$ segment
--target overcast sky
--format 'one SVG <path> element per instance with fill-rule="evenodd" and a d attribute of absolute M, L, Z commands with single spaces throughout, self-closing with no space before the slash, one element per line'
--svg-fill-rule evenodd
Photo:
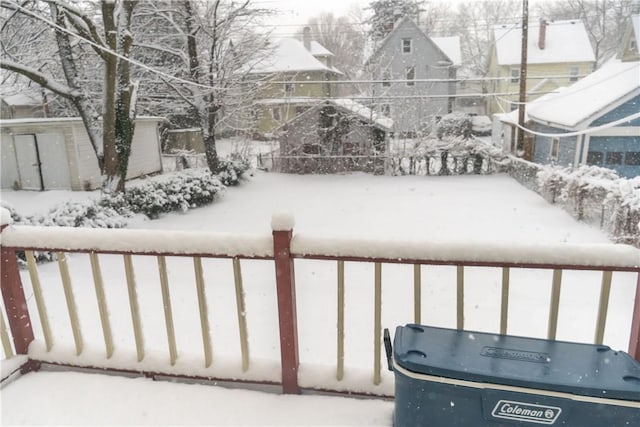
<path fill-rule="evenodd" d="M 291 36 L 311 18 L 319 15 L 324 12 L 331 12 L 337 16 L 343 16 L 348 14 L 350 9 L 355 5 L 361 8 L 367 7 L 371 0 L 255 0 L 254 5 L 278 10 L 280 12 L 278 16 L 268 20 L 268 23 L 276 26 L 274 33 L 286 36 Z"/>

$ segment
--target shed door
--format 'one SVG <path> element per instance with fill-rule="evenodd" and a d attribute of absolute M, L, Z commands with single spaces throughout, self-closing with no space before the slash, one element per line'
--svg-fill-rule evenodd
<path fill-rule="evenodd" d="M 31 134 L 14 135 L 14 143 L 20 178 L 20 182 L 22 190 L 42 190 L 43 186 L 42 177 L 40 173 L 40 163 L 37 148 L 35 135 Z"/>
<path fill-rule="evenodd" d="M 71 189 L 69 165 L 63 135 L 58 133 L 48 133 L 46 134 L 37 134 L 36 142 L 41 162 L 41 170 L 45 190 Z"/>

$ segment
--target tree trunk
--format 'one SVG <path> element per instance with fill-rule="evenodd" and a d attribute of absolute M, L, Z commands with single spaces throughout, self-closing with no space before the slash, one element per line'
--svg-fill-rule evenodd
<path fill-rule="evenodd" d="M 104 164 L 103 151 L 101 145 L 101 138 L 102 132 L 97 118 L 98 116 L 88 100 L 78 81 L 78 74 L 68 33 L 60 31 L 55 32 L 56 41 L 59 51 L 60 61 L 68 87 L 77 91 L 81 95 L 68 98 L 77 110 L 87 131 L 89 139 L 97 159 L 99 167 L 102 171 Z M 65 13 L 57 7 L 54 3 L 49 3 L 52 19 L 58 27 L 67 28 L 66 22 Z"/>
<path fill-rule="evenodd" d="M 104 192 L 110 193 L 118 190 L 119 185 L 118 172 L 118 166 L 119 156 L 116 147 L 116 101 L 117 79 L 117 67 L 118 61 L 117 57 L 107 51 L 104 60 L 105 65 L 104 72 L 105 81 L 102 113 L 103 123 L 103 141 L 104 155 L 103 182 L 102 188 Z M 102 16 L 104 27 L 105 37 L 105 41 L 111 52 L 117 52 L 117 26 L 115 20 L 115 2 L 102 0 Z"/>

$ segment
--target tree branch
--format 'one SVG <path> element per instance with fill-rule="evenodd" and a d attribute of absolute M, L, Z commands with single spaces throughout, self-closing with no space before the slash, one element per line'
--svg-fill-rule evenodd
<path fill-rule="evenodd" d="M 82 97 L 82 92 L 81 91 L 60 83 L 54 80 L 36 69 L 11 61 L 0 59 L 0 68 L 20 74 L 26 77 L 30 80 L 51 91 L 67 99 L 73 100 Z"/>

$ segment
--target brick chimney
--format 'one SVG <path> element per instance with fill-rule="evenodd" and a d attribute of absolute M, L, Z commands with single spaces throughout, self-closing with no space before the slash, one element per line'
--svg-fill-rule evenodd
<path fill-rule="evenodd" d="M 546 32 L 547 22 L 542 17 L 540 20 L 539 27 L 538 46 L 540 50 L 544 50 L 546 45 Z"/>
<path fill-rule="evenodd" d="M 306 50 L 311 51 L 311 38 L 312 40 L 311 33 L 311 28 L 307 26 L 303 28 L 303 38 L 302 36 L 304 46 Z"/>

